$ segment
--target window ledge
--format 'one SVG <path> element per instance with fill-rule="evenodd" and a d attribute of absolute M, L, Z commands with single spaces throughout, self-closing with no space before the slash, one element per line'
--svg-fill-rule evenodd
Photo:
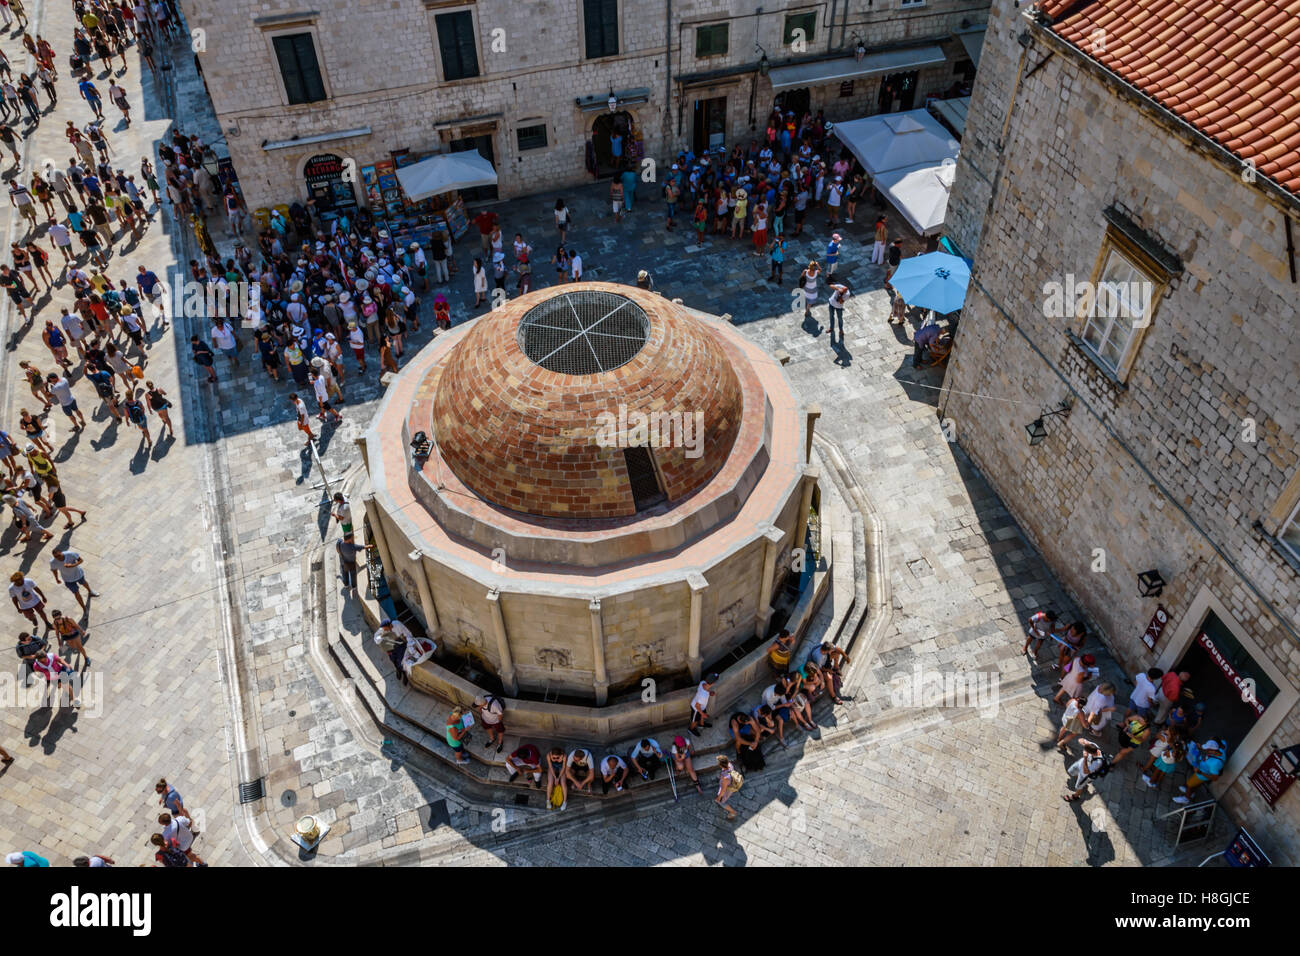
<path fill-rule="evenodd" d="M 1067 330 L 1067 337 L 1076 350 L 1080 352 L 1086 360 L 1094 366 L 1097 370 L 1113 387 L 1122 392 L 1128 391 L 1128 384 L 1120 379 L 1112 369 L 1100 360 L 1092 348 L 1074 332 Z"/>
<path fill-rule="evenodd" d="M 1268 532 L 1260 520 L 1256 520 L 1252 526 L 1260 537 L 1269 544 L 1285 563 L 1289 565 L 1296 573 L 1300 575 L 1300 559 L 1278 538 Z"/>
<path fill-rule="evenodd" d="M 301 24 L 315 24 L 320 17 L 320 11 L 311 10 L 301 12 L 271 15 L 254 19 L 254 25 L 263 30 Z"/>

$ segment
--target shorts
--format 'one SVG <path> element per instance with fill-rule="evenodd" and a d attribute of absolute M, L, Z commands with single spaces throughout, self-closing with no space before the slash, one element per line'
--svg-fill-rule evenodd
<path fill-rule="evenodd" d="M 70 418 L 71 418 L 79 412 L 78 406 L 75 400 L 67 404 L 61 406 L 62 411 Z"/>
<path fill-rule="evenodd" d="M 666 207 L 667 209 L 667 218 L 674 218 L 676 214 L 676 203 L 668 203 Z"/>
<path fill-rule="evenodd" d="M 791 713 L 788 706 L 780 706 L 782 707 L 775 708 L 773 712 L 782 722 L 788 721 L 790 719 Z"/>
<path fill-rule="evenodd" d="M 1171 773 L 1175 768 L 1175 764 L 1167 762 L 1162 757 L 1157 757 L 1154 762 L 1153 768 L 1162 772 L 1163 773 Z"/>
<path fill-rule="evenodd" d="M 78 591 L 79 587 L 84 584 L 84 578 L 81 578 L 75 581 L 69 581 L 64 579 L 62 583 L 75 595 Z M 88 585 L 87 588 L 89 590 Z"/>
<path fill-rule="evenodd" d="M 1129 704 L 1129 710 L 1141 716 L 1148 721 L 1152 718 L 1152 709 L 1148 706 L 1140 706 L 1130 697 Z"/>
<path fill-rule="evenodd" d="M 233 346 L 229 348 L 221 348 L 220 351 L 224 354 L 233 358 L 237 356 L 237 349 Z"/>
<path fill-rule="evenodd" d="M 611 203 L 613 212 L 617 214 L 623 210 L 623 202 L 620 198 L 620 200 L 612 200 Z"/>
<path fill-rule="evenodd" d="M 496 723 L 481 722 L 486 733 L 504 735 L 507 731 L 503 720 Z"/>
<path fill-rule="evenodd" d="M 51 499 L 56 509 L 60 509 L 66 507 L 66 498 L 61 489 L 55 489 L 51 491 Z"/>

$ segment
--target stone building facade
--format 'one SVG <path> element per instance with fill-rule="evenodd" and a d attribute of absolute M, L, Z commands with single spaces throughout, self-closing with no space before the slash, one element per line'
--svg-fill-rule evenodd
<path fill-rule="evenodd" d="M 683 148 L 745 140 L 761 131 L 779 93 L 785 106 L 824 112 L 833 121 L 925 104 L 925 97 L 973 76 L 988 0 L 884 0 L 868 7 L 836 1 L 755 8 L 737 0 L 526 0 L 403 0 L 316 4 L 279 0 L 260 3 L 181 0 L 204 76 L 249 208 L 287 202 L 306 194 L 304 179 L 310 160 L 331 156 L 353 171 L 403 150 L 424 153 L 476 148 L 495 163 L 501 198 L 591 181 L 585 158 L 588 141 L 597 143 L 602 174 L 609 127 L 630 120 L 642 137 L 643 156 L 662 161 Z M 619 99 L 611 115 L 609 94 Z"/>
<path fill-rule="evenodd" d="M 1111 0 L 1053 0 L 1039 9 L 1016 9 L 1010 0 L 996 0 L 949 209 L 949 235 L 975 265 L 940 406 L 959 443 L 989 478 L 1063 584 L 1087 611 L 1091 625 L 1131 674 L 1152 666 L 1193 670 L 1196 699 L 1209 705 L 1200 740 L 1217 735 L 1230 745 L 1228 767 L 1212 789 L 1237 822 L 1248 827 L 1276 862 L 1300 863 L 1300 788 L 1291 788 L 1271 810 L 1250 778 L 1279 749 L 1300 745 L 1300 414 L 1297 255 L 1288 237 L 1300 234 L 1300 161 L 1266 141 L 1257 149 L 1202 130 L 1208 122 L 1171 104 L 1165 90 L 1119 82 L 1116 63 L 1078 39 Z M 1107 54 L 1145 67 L 1165 54 L 1158 46 L 1135 56 L 1128 46 L 1171 34 L 1153 21 L 1111 26 Z M 1103 278 L 1116 282 L 1124 301 L 1078 293 Z M 1166 583 L 1160 595 L 1142 596 L 1138 575 L 1153 569 Z M 1229 11 L 1218 20 L 1231 32 L 1254 30 Z M 1258 37 L 1236 49 L 1240 58 L 1271 45 Z M 1031 446 L 1027 427 L 1039 418 L 1046 438 Z M 1109 316 L 1137 316 L 1131 331 Z M 1271 127 L 1279 141 L 1289 134 L 1281 122 Z M 1192 86 L 1222 91 L 1210 78 Z M 1292 77 L 1290 102 L 1300 93 Z"/>

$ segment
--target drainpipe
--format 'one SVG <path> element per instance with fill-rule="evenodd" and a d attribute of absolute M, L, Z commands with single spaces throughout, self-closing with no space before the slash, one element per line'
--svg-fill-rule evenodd
<path fill-rule="evenodd" d="M 663 116 L 661 125 L 665 152 L 669 155 L 675 155 L 675 143 L 672 138 L 672 118 L 671 113 L 672 91 L 672 69 L 671 64 L 672 32 L 672 0 L 666 0 L 665 90 L 665 100 Z"/>

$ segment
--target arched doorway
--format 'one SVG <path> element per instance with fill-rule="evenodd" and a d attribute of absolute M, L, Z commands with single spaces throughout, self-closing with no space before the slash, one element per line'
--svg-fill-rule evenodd
<path fill-rule="evenodd" d="M 621 137 L 622 160 L 626 161 L 630 156 L 630 144 L 632 139 L 633 117 L 628 111 L 604 112 L 597 116 L 592 125 L 591 139 L 596 161 L 598 178 L 607 178 L 622 170 L 622 165 L 615 160 L 613 153 L 614 136 Z"/>

